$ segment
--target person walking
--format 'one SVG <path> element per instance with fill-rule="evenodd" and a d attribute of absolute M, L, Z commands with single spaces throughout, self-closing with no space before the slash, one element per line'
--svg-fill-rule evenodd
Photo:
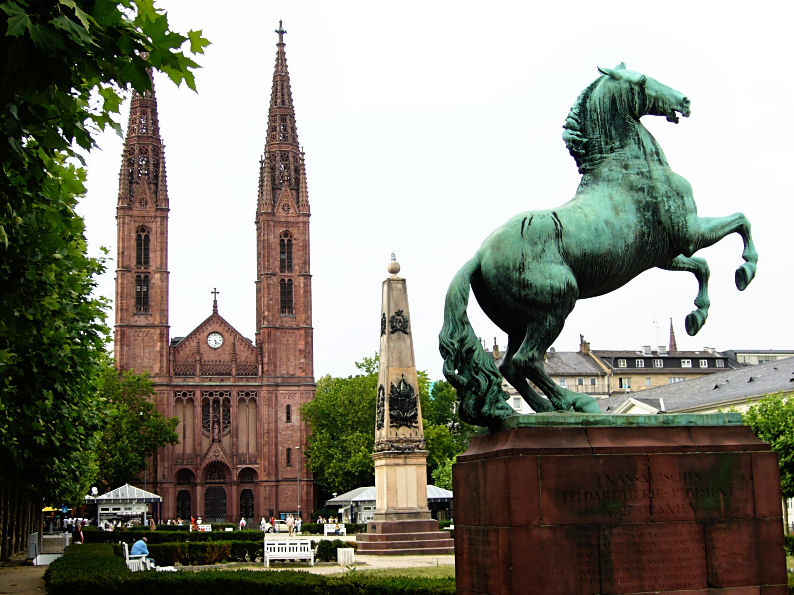
<path fill-rule="evenodd" d="M 295 517 L 295 522 L 296 532 L 297 534 L 301 534 L 301 530 L 302 520 L 300 516 Z"/>
<path fill-rule="evenodd" d="M 295 520 L 292 514 L 290 513 L 287 518 L 286 521 L 289 533 L 289 536 L 292 536 L 295 523 Z"/>
<path fill-rule="evenodd" d="M 74 529 L 72 533 L 72 544 L 83 544 L 84 542 L 83 526 L 84 522 L 75 522 Z"/>
<path fill-rule="evenodd" d="M 239 530 L 242 531 L 245 529 L 247 523 L 245 519 L 242 515 L 241 518 L 239 522 Z"/>

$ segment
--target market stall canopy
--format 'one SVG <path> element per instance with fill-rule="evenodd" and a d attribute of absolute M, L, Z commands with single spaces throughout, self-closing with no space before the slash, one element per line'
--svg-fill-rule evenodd
<path fill-rule="evenodd" d="M 133 486 L 128 483 L 101 496 L 96 497 L 90 496 L 85 496 L 86 503 L 103 504 L 121 504 L 144 503 L 152 503 L 161 502 L 162 498 L 158 495 Z"/>
<path fill-rule="evenodd" d="M 369 502 L 375 502 L 376 498 L 375 486 L 368 487 L 360 487 L 335 497 L 326 501 L 326 505 L 331 506 L 342 506 L 357 505 Z M 427 502 L 444 502 L 451 501 L 453 497 L 453 492 L 448 490 L 431 485 L 427 485 Z"/>

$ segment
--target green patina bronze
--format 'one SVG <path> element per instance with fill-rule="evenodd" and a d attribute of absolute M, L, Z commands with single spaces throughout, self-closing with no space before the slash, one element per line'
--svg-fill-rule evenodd
<path fill-rule="evenodd" d="M 501 376 L 508 380 L 536 412 L 556 411 L 601 412 L 593 397 L 564 389 L 552 381 L 543 368 L 543 356 L 561 331 L 577 300 L 602 295 L 622 286 L 642 272 L 653 267 L 694 273 L 699 285 L 694 309 L 684 322 L 689 335 L 695 335 L 706 321 L 710 303 L 707 288 L 709 269 L 705 260 L 692 254 L 734 232 L 744 239 L 743 264 L 734 272 L 737 289 L 744 290 L 755 275 L 757 260 L 748 220 L 741 213 L 715 218 L 698 217 L 689 182 L 671 170 L 661 148 L 639 119 L 646 115 L 665 116 L 669 122 L 678 123 L 677 113 L 690 116 L 690 100 L 682 94 L 622 65 L 614 69 L 598 68 L 602 75 L 583 91 L 571 109 L 564 126 L 563 138 L 583 177 L 573 199 L 556 209 L 522 212 L 491 233 L 474 256 L 454 277 L 446 296 L 444 323 L 439 338 L 445 376 L 458 391 L 461 418 L 470 423 L 497 428 L 503 419 L 514 414 L 501 387 Z M 485 351 L 470 325 L 466 312 L 470 286 L 485 313 L 508 335 L 507 350 L 499 368 Z M 549 398 L 543 398 L 529 386 L 528 378 Z"/>

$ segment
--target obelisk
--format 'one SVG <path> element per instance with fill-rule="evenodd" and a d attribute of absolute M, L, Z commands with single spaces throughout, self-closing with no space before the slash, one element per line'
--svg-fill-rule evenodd
<path fill-rule="evenodd" d="M 426 461 L 428 452 L 425 448 L 418 383 L 414 354 L 410 313 L 405 279 L 398 276 L 400 266 L 393 255 L 388 267 L 390 275 L 383 283 L 380 328 L 380 348 L 375 430 L 374 460 L 376 495 L 376 507 L 372 521 L 368 523 L 367 534 L 358 534 L 359 552 L 390 554 L 407 553 L 446 553 L 452 551 L 453 542 L 447 532 L 438 531 L 438 522 L 431 518 L 427 503 L 427 474 Z"/>

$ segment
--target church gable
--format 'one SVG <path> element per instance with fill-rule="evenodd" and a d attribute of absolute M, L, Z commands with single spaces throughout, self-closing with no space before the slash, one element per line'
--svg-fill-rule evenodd
<path fill-rule="evenodd" d="M 275 212 L 280 215 L 285 215 L 296 214 L 298 211 L 297 206 L 291 191 L 288 186 L 285 185 L 277 202 Z"/>
<path fill-rule="evenodd" d="M 257 350 L 254 345 L 216 312 L 180 341 L 173 349 L 174 376 L 257 376 L 259 372 Z"/>

